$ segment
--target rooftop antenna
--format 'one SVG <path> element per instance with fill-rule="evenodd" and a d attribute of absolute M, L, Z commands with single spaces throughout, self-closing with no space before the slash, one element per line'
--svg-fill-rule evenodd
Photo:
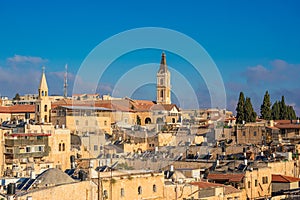
<path fill-rule="evenodd" d="M 67 85 L 68 87 L 67 80 L 67 70 L 68 66 L 66 63 L 65 67 L 64 82 L 64 98 L 67 98 Z"/>

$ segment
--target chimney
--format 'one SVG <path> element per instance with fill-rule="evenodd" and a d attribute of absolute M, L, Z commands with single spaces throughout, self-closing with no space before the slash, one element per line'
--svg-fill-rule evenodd
<path fill-rule="evenodd" d="M 173 172 L 174 172 L 174 166 L 172 164 L 170 167 L 170 171 Z"/>

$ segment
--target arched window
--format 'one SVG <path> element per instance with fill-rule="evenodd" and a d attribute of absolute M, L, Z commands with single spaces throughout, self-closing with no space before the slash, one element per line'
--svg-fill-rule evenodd
<path fill-rule="evenodd" d="M 164 98 L 163 97 L 163 90 L 161 90 L 160 93 L 160 97 Z"/>
<path fill-rule="evenodd" d="M 47 96 L 47 91 L 45 91 L 45 96 Z"/>
<path fill-rule="evenodd" d="M 47 118 L 48 119 L 47 115 L 46 114 L 44 117 L 44 122 L 48 122 Z"/>
<path fill-rule="evenodd" d="M 140 185 L 138 188 L 138 195 L 141 195 L 142 193 L 142 187 Z"/>
<path fill-rule="evenodd" d="M 151 124 L 151 118 L 147 117 L 145 120 L 145 124 Z"/>
<path fill-rule="evenodd" d="M 108 198 L 108 191 L 106 190 L 103 191 L 103 196 L 104 198 Z"/>
<path fill-rule="evenodd" d="M 47 105 L 44 106 L 44 111 L 47 112 L 48 108 L 47 110 Z"/>
<path fill-rule="evenodd" d="M 153 191 L 154 193 L 157 192 L 157 188 L 155 184 L 153 186 Z"/>
<path fill-rule="evenodd" d="M 104 126 L 107 126 L 107 121 L 105 120 L 104 122 Z"/>
<path fill-rule="evenodd" d="M 160 81 L 160 85 L 163 85 L 163 79 L 161 77 Z"/>
<path fill-rule="evenodd" d="M 63 150 L 62 149 L 62 145 L 63 144 L 59 143 L 59 151 Z"/>
<path fill-rule="evenodd" d="M 176 121 L 176 119 L 174 118 L 172 118 L 172 123 L 175 123 Z"/>
<path fill-rule="evenodd" d="M 41 106 L 37 105 L 37 112 L 40 112 L 40 107 Z"/>
<path fill-rule="evenodd" d="M 44 91 L 42 91 L 42 96 L 44 96 Z"/>
<path fill-rule="evenodd" d="M 65 151 L 65 143 L 63 143 L 62 146 L 62 151 Z"/>
<path fill-rule="evenodd" d="M 126 196 L 125 195 L 125 191 L 124 188 L 121 188 L 120 195 L 122 197 Z"/>

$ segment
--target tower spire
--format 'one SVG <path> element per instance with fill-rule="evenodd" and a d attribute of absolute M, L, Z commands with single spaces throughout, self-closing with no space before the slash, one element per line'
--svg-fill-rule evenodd
<path fill-rule="evenodd" d="M 158 72 L 157 73 L 157 103 L 160 104 L 171 104 L 171 92 L 170 77 L 170 73 L 168 70 L 166 60 L 166 56 L 164 52 L 162 52 L 160 67 Z"/>
<path fill-rule="evenodd" d="M 43 66 L 42 69 L 42 74 L 40 82 L 39 89 L 41 91 L 48 91 L 48 89 L 45 73 L 45 66 Z"/>
<path fill-rule="evenodd" d="M 160 67 L 159 72 L 164 73 L 168 70 L 167 68 L 166 57 L 165 52 L 162 52 L 161 59 Z"/>
<path fill-rule="evenodd" d="M 64 82 L 64 98 L 67 98 L 67 86 L 68 88 L 67 79 L 67 70 L 68 66 L 66 63 L 65 67 Z"/>

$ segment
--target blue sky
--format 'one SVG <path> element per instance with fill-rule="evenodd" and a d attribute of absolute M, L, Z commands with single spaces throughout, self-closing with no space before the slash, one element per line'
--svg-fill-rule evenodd
<path fill-rule="evenodd" d="M 116 34 L 126 30 L 142 27 L 162 27 L 172 29 L 188 35 L 204 47 L 216 64 L 223 78 L 226 90 L 228 108 L 234 111 L 239 92 L 244 91 L 245 95 L 251 97 L 254 108 L 258 111 L 265 91 L 269 90 L 272 101 L 279 100 L 281 95 L 285 95 L 287 103 L 292 104 L 300 115 L 300 87 L 297 83 L 300 76 L 300 58 L 299 54 L 300 40 L 300 24 L 299 1 L 278 1 L 274 0 L 264 1 L 187 1 L 109 1 L 105 2 L 95 1 L 12 1 L 0 0 L 0 96 L 12 96 L 18 92 L 22 94 L 31 93 L 36 93 L 42 65 L 46 66 L 49 87 L 52 94 L 62 94 L 64 65 L 68 63 L 70 74 L 70 86 L 82 62 L 92 49 L 104 40 Z M 115 74 L 120 71 L 125 71 L 136 65 L 151 62 L 159 62 L 161 51 L 155 50 L 146 50 L 132 53 L 119 59 L 110 70 L 99 87 L 101 93 L 109 93 L 114 85 Z M 207 90 L 201 77 L 193 77 L 193 70 L 186 70 L 186 75 L 197 93 L 201 106 L 209 107 L 209 100 Z M 155 91 L 150 87 L 146 86 L 137 90 L 133 97 L 155 100 Z M 181 59 L 167 52 L 167 62 L 175 68 L 184 68 L 189 69 L 188 64 Z"/>

